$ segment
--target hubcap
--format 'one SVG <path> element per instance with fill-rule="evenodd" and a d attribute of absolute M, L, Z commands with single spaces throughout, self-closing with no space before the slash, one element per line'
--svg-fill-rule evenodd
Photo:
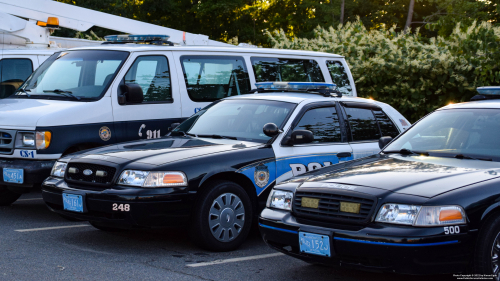
<path fill-rule="evenodd" d="M 500 261 L 499 257 L 500 253 L 500 233 L 498 233 L 493 243 L 491 251 L 491 260 L 492 272 L 494 276 L 495 280 L 499 281 L 500 279 L 500 274 L 499 276 L 500 270 Z"/>
<path fill-rule="evenodd" d="M 245 213 L 244 206 L 240 198 L 234 194 L 230 193 L 226 193 L 221 195 L 213 201 L 208 217 L 209 225 L 212 235 L 218 240 L 222 242 L 229 242 L 235 239 L 240 233 L 244 225 Z"/>

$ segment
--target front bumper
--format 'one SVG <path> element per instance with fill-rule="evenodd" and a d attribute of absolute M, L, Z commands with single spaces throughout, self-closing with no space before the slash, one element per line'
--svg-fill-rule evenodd
<path fill-rule="evenodd" d="M 32 187 L 39 186 L 50 174 L 52 168 L 56 160 L 30 160 L 7 158 L 0 158 L 0 169 L 3 175 L 3 168 L 23 169 L 24 173 L 24 180 L 23 184 L 20 184 L 4 182 L 3 176 L 0 177 L 0 185 L 4 185 L 8 187 L 11 191 L 18 192 L 25 192 L 29 191 Z"/>
<path fill-rule="evenodd" d="M 343 266 L 372 271 L 392 272 L 408 274 L 431 274 L 456 273 L 465 271 L 468 267 L 477 233 L 473 231 L 469 231 L 467 225 L 460 225 L 460 234 L 444 235 L 444 227 L 420 228 L 373 223 L 365 227 L 353 228 L 349 226 L 340 226 L 332 227 L 316 226 L 309 222 L 305 223 L 299 223 L 291 213 L 272 209 L 264 209 L 259 219 L 259 226 L 263 239 L 271 248 L 289 255 L 309 262 L 335 266 Z M 331 257 L 327 257 L 304 253 L 300 252 L 299 237 L 299 232 L 304 232 L 330 236 Z"/>
<path fill-rule="evenodd" d="M 181 192 L 176 188 L 161 188 L 151 189 L 114 186 L 103 190 L 96 190 L 95 188 L 82 186 L 77 188 L 69 186 L 64 180 L 59 178 L 50 177 L 45 180 L 42 186 L 42 196 L 47 206 L 54 212 L 70 217 L 82 220 L 103 223 L 109 226 L 120 228 L 157 228 L 182 226 L 188 224 L 192 202 L 194 195 L 189 193 Z M 62 192 L 71 194 L 82 195 L 84 203 L 84 213 L 73 212 L 64 210 L 62 196 Z M 115 203 L 117 207 L 121 204 L 127 204 L 131 207 L 127 212 L 118 208 L 112 208 Z"/>

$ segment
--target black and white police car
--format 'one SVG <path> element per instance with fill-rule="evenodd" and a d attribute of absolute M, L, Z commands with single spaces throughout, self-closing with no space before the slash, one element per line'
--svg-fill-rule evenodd
<path fill-rule="evenodd" d="M 270 247 L 291 256 L 314 263 L 349 266 L 363 269 L 415 274 L 458 273 L 472 268 L 485 279 L 492 277 L 499 280 L 500 264 L 500 101 L 500 87 L 479 88 L 480 95 L 475 96 L 472 102 L 450 105 L 437 110 L 419 121 L 391 142 L 377 155 L 342 163 L 303 175 L 275 186 L 268 199 L 267 206 L 260 215 L 259 224 L 263 238 Z M 390 139 L 383 137 L 380 141 L 383 148 Z"/>
<path fill-rule="evenodd" d="M 50 209 L 64 216 L 88 221 L 97 228 L 104 230 L 113 230 L 120 228 L 145 227 L 150 228 L 189 225 L 194 242 L 207 249 L 222 251 L 235 249 L 244 241 L 259 210 L 263 209 L 270 190 L 273 185 L 305 172 L 379 152 L 378 139 L 382 136 L 396 136 L 408 126 L 408 121 L 389 105 L 368 99 L 347 97 L 332 89 L 333 84 L 317 83 L 271 83 L 259 83 L 256 94 L 226 98 L 200 111 L 175 128 L 169 136 L 156 140 L 138 141 L 108 146 L 64 157 L 55 164 L 50 177 L 45 180 L 42 187 L 43 198 Z"/>
<path fill-rule="evenodd" d="M 127 36 L 110 36 L 104 45 L 56 52 L 41 65 L 14 94 L 0 101 L 0 202 L 0 206 L 12 204 L 23 193 L 40 184 L 49 176 L 50 170 L 57 159 L 68 154 L 105 145 L 140 139 L 154 139 L 166 134 L 171 124 L 181 122 L 212 102 L 226 97 L 249 94 L 256 82 L 275 81 L 300 81 L 334 83 L 345 96 L 356 96 L 354 81 L 343 56 L 327 53 L 257 48 L 198 46 L 169 46 L 168 35 L 131 35 Z"/>

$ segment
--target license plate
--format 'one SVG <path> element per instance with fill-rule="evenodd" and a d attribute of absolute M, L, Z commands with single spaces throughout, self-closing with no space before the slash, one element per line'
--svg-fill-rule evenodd
<path fill-rule="evenodd" d="M 24 180 L 24 173 L 23 169 L 16 169 L 4 168 L 3 171 L 3 181 L 6 182 L 12 183 L 23 184 Z"/>
<path fill-rule="evenodd" d="M 341 202 L 340 202 L 340 211 L 343 212 L 354 213 L 358 214 L 360 211 L 360 203 Z"/>
<path fill-rule="evenodd" d="M 330 237 L 327 235 L 322 235 L 303 232 L 299 232 L 299 237 L 300 251 L 304 253 L 330 257 L 331 256 L 330 243 Z"/>
<path fill-rule="evenodd" d="M 315 198 L 302 197 L 301 204 L 302 207 L 314 208 L 317 209 L 319 205 L 319 199 Z"/>
<path fill-rule="evenodd" d="M 82 213 L 83 211 L 83 199 L 82 195 L 78 195 L 63 193 L 62 196 L 63 196 L 63 200 L 64 210 L 75 212 L 79 212 Z"/>

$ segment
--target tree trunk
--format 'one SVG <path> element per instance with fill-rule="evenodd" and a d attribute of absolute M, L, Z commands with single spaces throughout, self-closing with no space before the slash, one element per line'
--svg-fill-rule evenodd
<path fill-rule="evenodd" d="M 343 26 L 344 20 L 344 12 L 345 0 L 342 0 L 341 3 L 341 9 L 340 18 L 340 22 Z"/>
<path fill-rule="evenodd" d="M 414 6 L 415 0 L 410 0 L 410 3 L 408 13 L 406 24 L 404 30 L 405 34 L 406 33 L 410 31 L 407 29 L 411 28 L 412 18 L 413 18 Z"/>

